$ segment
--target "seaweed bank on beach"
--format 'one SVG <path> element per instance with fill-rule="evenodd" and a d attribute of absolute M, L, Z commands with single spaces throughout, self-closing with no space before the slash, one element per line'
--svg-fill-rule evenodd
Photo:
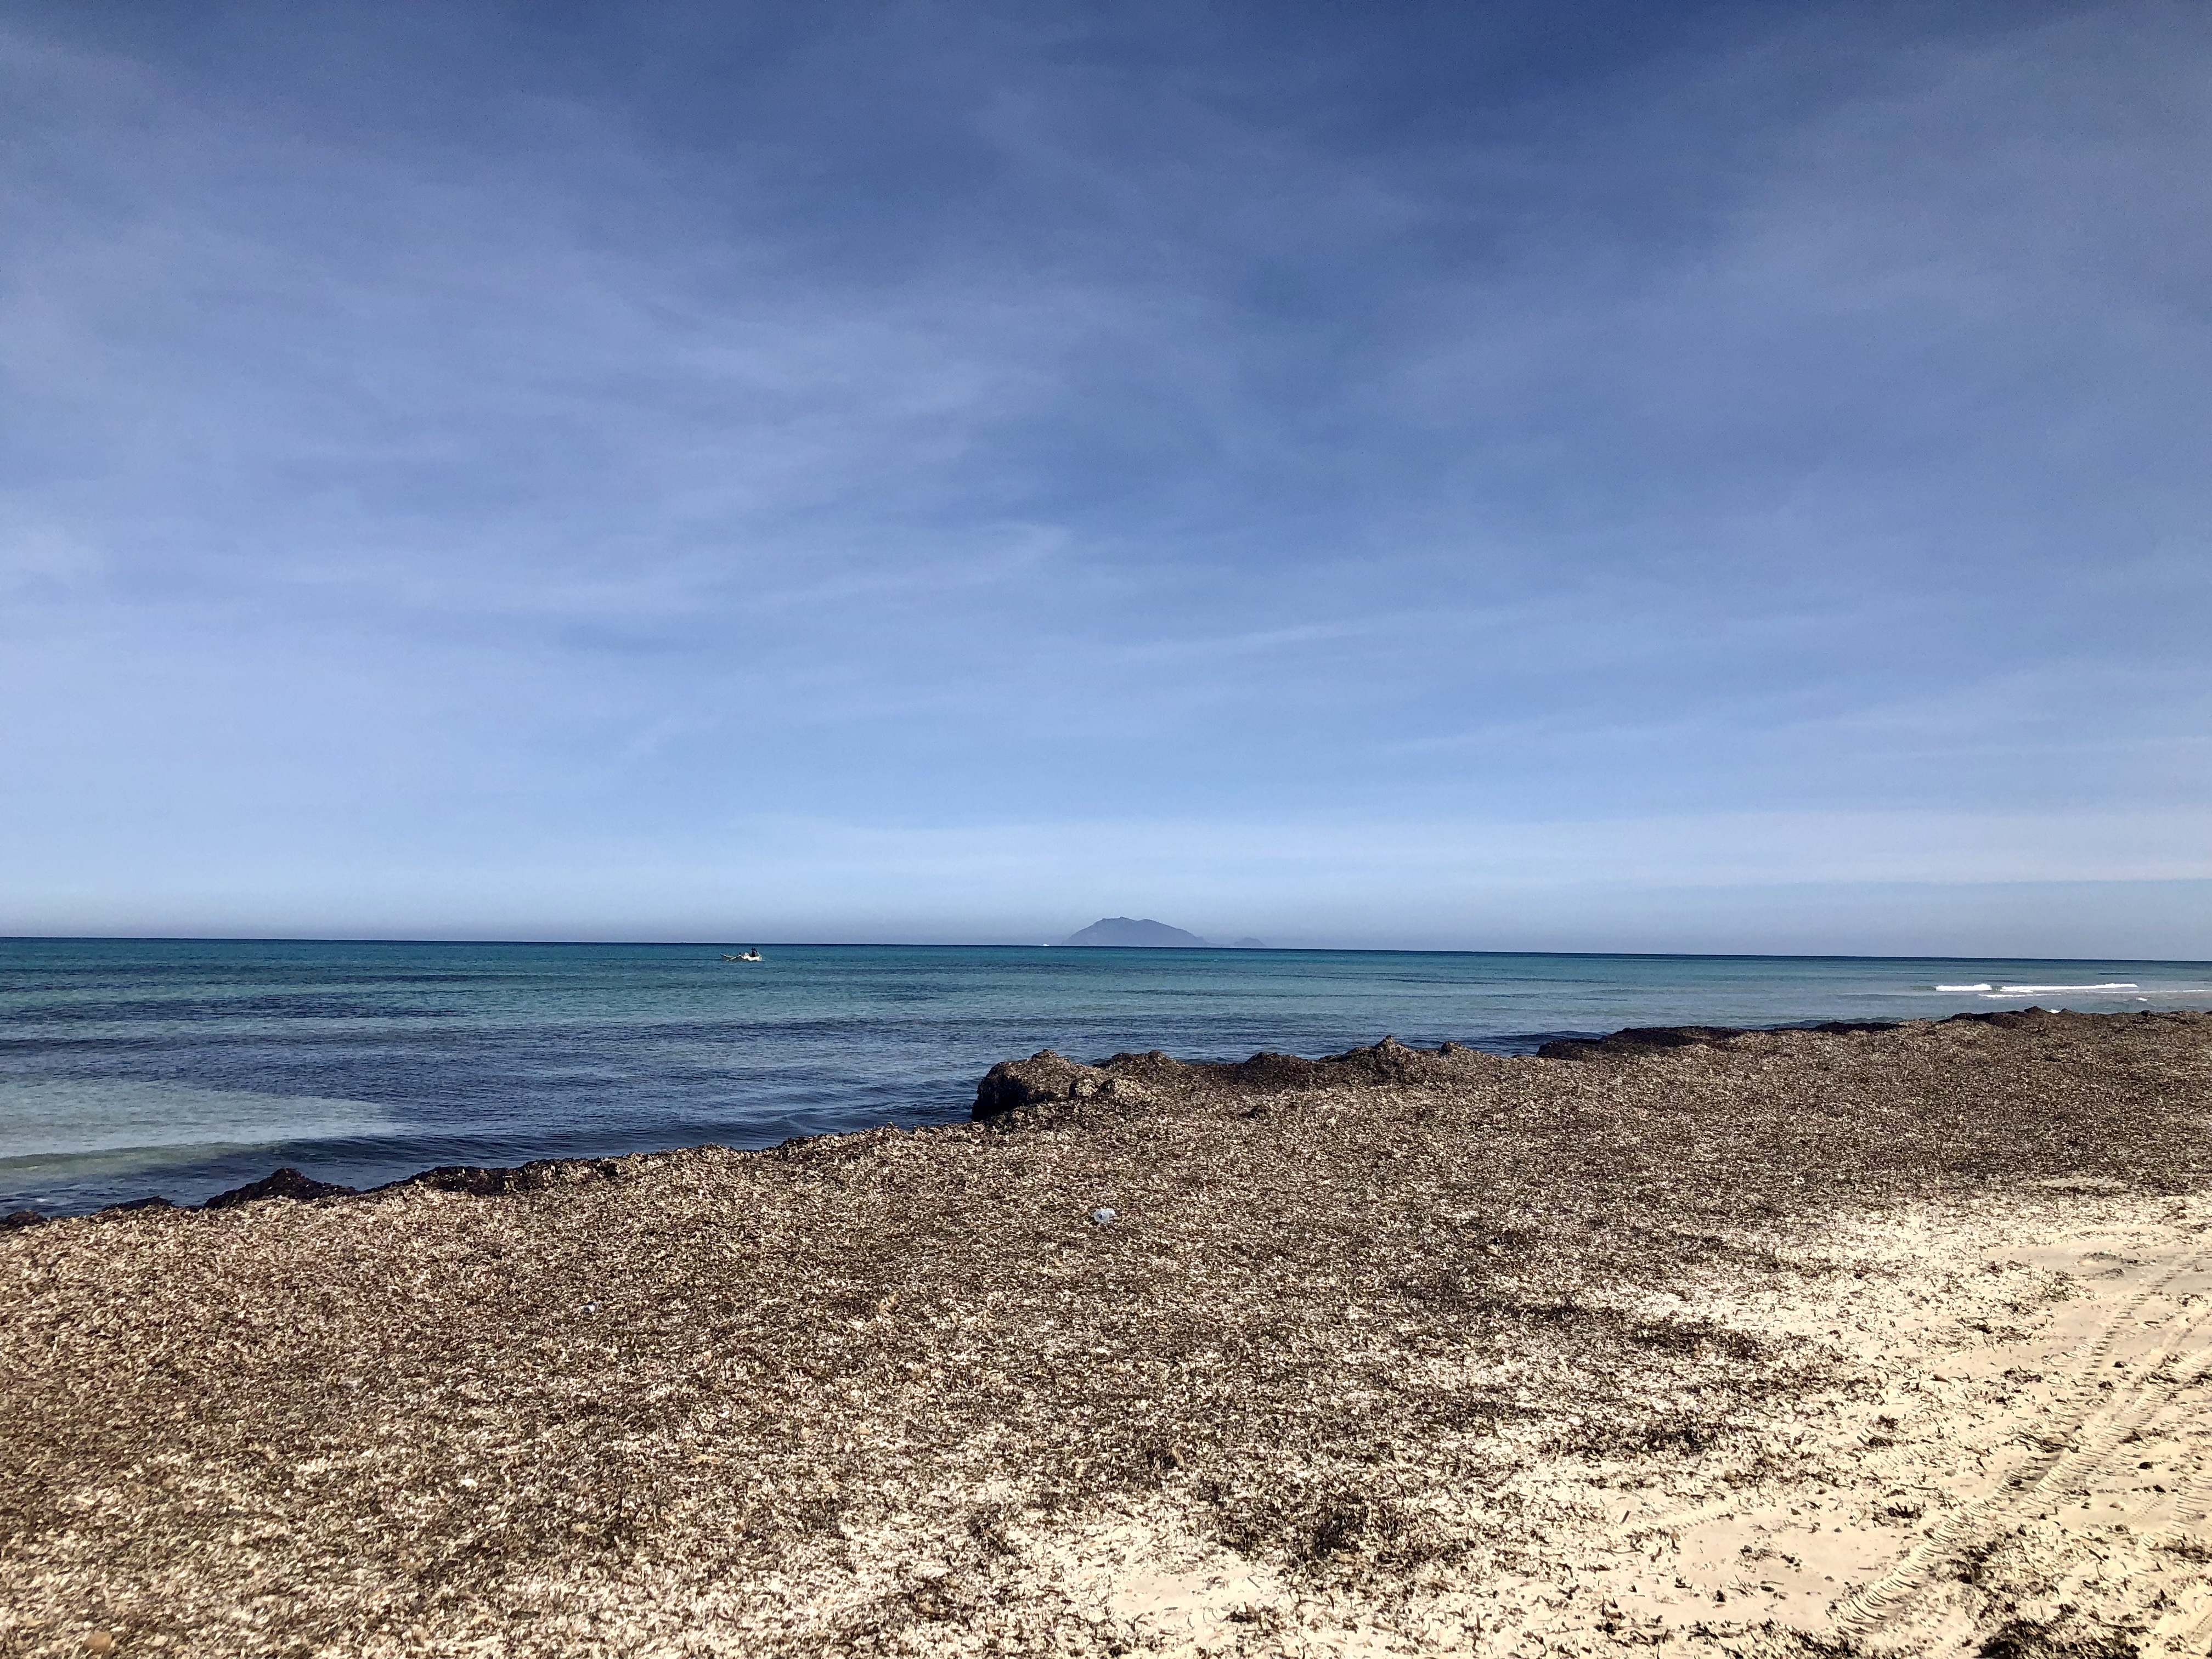
<path fill-rule="evenodd" d="M 994 1069 L 971 1125 L 426 1176 L 372 1194 L 247 1195 L 221 1209 L 141 1211 L 9 1231 L 0 1249 L 0 1653 L 1273 1653 L 2202 1654 L 2212 1638 L 2212 1449 L 2209 1449 L 2211 1014 L 2087 1016 L 2031 1011 L 1875 1029 L 1630 1033 L 1526 1059 L 1382 1044 L 1334 1059 L 1189 1066 L 1154 1054 L 1086 1066 L 1048 1054 Z"/>

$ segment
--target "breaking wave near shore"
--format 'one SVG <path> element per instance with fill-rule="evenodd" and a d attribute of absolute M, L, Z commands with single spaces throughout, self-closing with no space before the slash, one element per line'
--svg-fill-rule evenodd
<path fill-rule="evenodd" d="M 1994 983 L 1984 981 L 1962 984 L 1937 984 L 1932 988 L 1936 992 L 1978 994 L 1991 1000 L 2046 994 L 2142 994 L 2138 1000 L 2148 1000 L 2153 997 L 2212 994 L 2212 986 L 2144 987 L 2134 981 L 2110 981 L 2096 983 Z"/>

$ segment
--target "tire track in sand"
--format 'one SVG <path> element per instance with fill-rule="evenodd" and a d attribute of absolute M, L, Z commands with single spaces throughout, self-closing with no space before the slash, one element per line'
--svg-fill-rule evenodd
<path fill-rule="evenodd" d="M 2170 1321 L 2144 1322 L 2143 1309 L 2185 1275 L 2204 1272 L 2212 1257 L 2201 1255 L 2180 1260 L 2134 1292 L 2103 1323 L 2063 1399 L 2053 1401 L 2034 1443 L 2042 1449 L 1993 1490 L 1948 1512 L 1888 1574 L 1843 1596 L 1835 1607 L 1834 1627 L 1839 1635 L 1862 1640 L 1903 1621 L 1928 1586 L 1938 1565 L 1954 1556 L 1971 1536 L 1999 1531 L 2033 1504 L 2087 1488 L 2097 1476 L 2108 1472 L 2122 1443 L 2168 1409 L 2180 1391 L 2203 1380 L 2212 1365 L 2212 1303 L 2194 1310 L 2178 1307 Z M 2124 1340 L 2166 1327 L 2150 1358 L 2132 1368 L 2125 1382 L 2114 1383 L 2112 1353 Z M 2211 1474 L 2200 1464 L 2189 1479 L 2199 1513 Z M 2194 1628 L 2197 1608 L 2184 1613 Z"/>

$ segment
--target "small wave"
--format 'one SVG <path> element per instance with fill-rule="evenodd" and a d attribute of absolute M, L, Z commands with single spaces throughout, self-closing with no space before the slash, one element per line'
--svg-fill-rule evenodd
<path fill-rule="evenodd" d="M 2143 1003 L 2170 1000 L 2177 997 L 2212 994 L 2212 987 L 2179 987 L 2175 988 L 2159 988 L 2149 993 L 2140 993 L 2127 998 L 2115 1000 Z M 2130 987 L 2007 987 L 1998 991 L 1982 994 L 1981 1000 L 2005 1000 L 2023 991 L 2087 990 L 2116 992 L 2120 989 L 2135 989 Z"/>
<path fill-rule="evenodd" d="M 187 1157 L 257 1146 L 338 1139 L 387 1129 L 393 1116 L 389 1108 L 376 1103 L 315 1097 L 297 1097 L 134 1079 L 38 1078 L 0 1083 L 0 1172 L 25 1161 L 112 1157 L 126 1161 Z"/>
<path fill-rule="evenodd" d="M 1972 984 L 1936 985 L 1934 988 L 1939 992 L 1988 992 L 1995 988 L 1988 981 Z"/>

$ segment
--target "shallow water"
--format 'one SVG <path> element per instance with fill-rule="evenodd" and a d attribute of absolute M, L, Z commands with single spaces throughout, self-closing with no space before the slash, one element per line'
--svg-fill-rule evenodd
<path fill-rule="evenodd" d="M 1422 1045 L 1452 1040 L 1521 1054 L 1551 1036 L 1660 1024 L 1759 1025 L 1832 1019 L 1898 1019 L 2030 1005 L 2111 1011 L 2212 1005 L 2212 964 L 2116 961 L 1598 956 L 1417 952 L 769 945 L 762 964 L 723 963 L 725 946 L 0 939 L 0 1206 L 70 1213 L 158 1193 L 190 1203 L 289 1163 L 319 1178 L 368 1186 L 441 1163 L 507 1164 L 700 1144 L 761 1146 L 799 1134 L 963 1118 L 988 1065 L 1049 1046 L 1083 1060 L 1155 1047 L 1186 1059 L 1240 1059 L 1262 1048 L 1317 1056 L 1390 1035 Z"/>

